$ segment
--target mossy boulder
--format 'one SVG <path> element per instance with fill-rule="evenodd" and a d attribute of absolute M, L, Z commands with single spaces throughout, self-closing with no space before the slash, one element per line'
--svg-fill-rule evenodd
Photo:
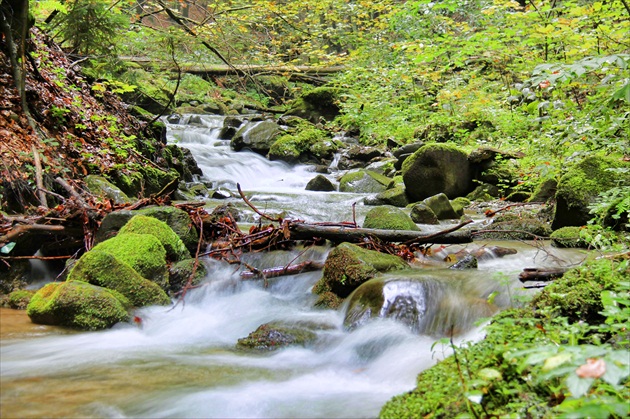
<path fill-rule="evenodd" d="M 591 156 L 586 158 L 568 170 L 559 180 L 555 197 L 556 201 L 556 209 L 552 225 L 553 230 L 569 226 L 585 226 L 593 216 L 590 212 L 589 207 L 601 193 L 618 186 L 630 186 L 630 171 L 618 172 L 608 169 L 630 169 L 630 164 L 609 157 Z"/>
<path fill-rule="evenodd" d="M 319 174 L 309 181 L 304 189 L 311 191 L 317 191 L 326 192 L 335 191 L 336 189 L 335 185 L 325 176 L 321 174 Z"/>
<path fill-rule="evenodd" d="M 129 301 L 119 292 L 78 281 L 70 282 L 54 282 L 46 285 L 35 293 L 27 307 L 27 314 L 35 324 L 57 325 L 86 330 L 96 330 L 108 328 L 117 323 L 128 321 L 127 309 L 130 305 Z"/>
<path fill-rule="evenodd" d="M 434 225 L 439 224 L 439 219 L 430 207 L 425 204 L 422 202 L 411 205 L 410 217 L 414 223 L 423 224 Z"/>
<path fill-rule="evenodd" d="M 313 291 L 320 296 L 316 305 L 325 307 L 340 301 L 345 298 L 360 285 L 382 272 L 407 269 L 408 265 L 399 257 L 365 249 L 351 243 L 341 243 L 330 252 L 325 263 L 322 277 L 315 286 Z M 332 298 L 328 293 L 334 294 L 338 299 Z"/>
<path fill-rule="evenodd" d="M 140 234 L 148 234 L 153 236 L 159 240 L 166 252 L 166 256 L 169 260 L 174 261 L 185 259 L 191 257 L 183 242 L 175 232 L 164 222 L 153 217 L 139 214 L 130 219 L 121 229 L 119 232 L 120 235 L 129 233 Z"/>
<path fill-rule="evenodd" d="M 13 309 L 24 310 L 28 305 L 35 292 L 34 290 L 15 290 L 8 295 L 7 302 L 8 306 Z"/>
<path fill-rule="evenodd" d="M 111 199 L 116 204 L 122 204 L 131 203 L 132 201 L 122 190 L 110 182 L 103 176 L 91 175 L 85 176 L 85 183 L 87 188 L 91 194 L 98 196 L 104 199 Z"/>
<path fill-rule="evenodd" d="M 364 228 L 396 230 L 406 230 L 419 231 L 419 229 L 408 214 L 400 209 L 390 205 L 383 205 L 371 209 L 366 215 L 363 225 Z"/>
<path fill-rule="evenodd" d="M 276 122 L 269 120 L 261 121 L 248 121 L 242 124 L 231 140 L 230 146 L 233 150 L 238 151 L 247 149 L 262 155 L 267 155 L 271 147 L 276 140 L 283 132 L 281 128 Z"/>
<path fill-rule="evenodd" d="M 550 236 L 553 245 L 557 247 L 564 248 L 586 248 L 590 245 L 584 239 L 581 233 L 583 229 L 582 227 L 563 227 L 554 231 Z"/>
<path fill-rule="evenodd" d="M 331 121 L 340 114 L 339 99 L 342 90 L 338 88 L 324 86 L 313 89 L 307 92 L 293 102 L 290 109 L 285 115 L 299 116 L 313 123 L 321 122 L 321 119 Z"/>
<path fill-rule="evenodd" d="M 94 249 L 84 254 L 73 267 L 68 277 L 68 281 L 80 281 L 117 291 L 126 297 L 133 306 L 138 307 L 150 305 L 169 305 L 171 301 L 164 291 L 155 283 L 143 277 L 135 270 L 126 263 L 109 253 L 95 247 Z"/>
<path fill-rule="evenodd" d="M 542 180 L 536 185 L 528 201 L 531 202 L 546 202 L 555 196 L 557 189 L 558 181 L 552 178 Z"/>
<path fill-rule="evenodd" d="M 371 171 L 361 169 L 359 170 L 354 170 L 347 173 L 340 179 L 339 192 L 365 193 L 379 193 L 385 191 L 391 180 L 390 178 Z"/>
<path fill-rule="evenodd" d="M 139 167 L 138 171 L 142 174 L 143 182 L 144 196 L 147 196 L 161 192 L 169 185 L 174 190 L 177 186 L 179 178 L 179 175 L 176 170 L 172 169 L 167 171 L 159 169 L 149 165 Z"/>
<path fill-rule="evenodd" d="M 299 129 L 296 133 L 283 135 L 276 139 L 271 146 L 268 154 L 269 160 L 280 160 L 292 163 L 311 160 L 317 162 L 332 158 L 334 153 L 338 148 L 337 143 L 331 139 L 325 131 L 311 126 Z"/>
<path fill-rule="evenodd" d="M 429 197 L 423 200 L 423 203 L 427 205 L 432 210 L 439 220 L 451 219 L 455 219 L 459 218 L 458 214 L 454 210 L 448 198 L 444 193 L 442 193 Z"/>
<path fill-rule="evenodd" d="M 128 265 L 143 277 L 158 284 L 164 290 L 168 289 L 168 276 L 166 258 L 166 251 L 160 241 L 154 235 L 144 234 L 127 233 L 125 234 L 120 234 L 97 245 L 89 252 L 101 252 L 110 254 Z"/>
<path fill-rule="evenodd" d="M 163 149 L 162 156 L 166 161 L 168 166 L 176 170 L 183 181 L 188 182 L 193 181 L 195 176 L 200 176 L 203 174 L 192 154 L 192 153 L 188 148 L 180 147 L 175 144 L 169 144 Z"/>
<path fill-rule="evenodd" d="M 186 284 L 191 276 L 192 274 L 193 277 L 191 285 L 198 285 L 203 281 L 207 274 L 206 266 L 201 262 L 197 263 L 196 260 L 192 258 L 173 263 L 169 269 L 169 284 L 171 292 L 175 293 L 181 290 Z M 196 262 L 198 267 L 195 268 Z"/>
<path fill-rule="evenodd" d="M 146 207 L 137 211 L 137 214 L 152 217 L 164 222 L 177 234 L 191 254 L 195 252 L 198 244 L 199 234 L 196 228 L 192 223 L 191 219 L 187 212 L 178 208 L 170 206 L 153 206 L 151 207 Z"/>
<path fill-rule="evenodd" d="M 419 201 L 431 196 L 441 193 L 446 194 L 450 199 L 467 194 L 471 190 L 472 180 L 469 161 L 466 153 L 455 146 L 443 144 L 428 144 L 419 149 L 405 160 L 402 166 L 402 174 L 407 193 L 411 201 Z"/>
<path fill-rule="evenodd" d="M 404 186 L 405 185 L 400 185 L 393 188 L 388 189 L 373 196 L 367 197 L 364 202 L 367 205 L 388 205 L 398 207 L 405 207 L 409 204 Z"/>
<path fill-rule="evenodd" d="M 488 184 L 483 184 L 478 186 L 470 193 L 465 198 L 471 201 L 482 202 L 486 202 L 491 201 L 501 196 L 501 191 L 497 186 Z"/>
<path fill-rule="evenodd" d="M 469 205 L 470 207 L 471 202 L 469 199 L 462 197 L 458 197 L 451 201 L 451 205 L 456 214 L 460 217 L 464 215 L 464 211 Z"/>
<path fill-rule="evenodd" d="M 266 352 L 275 350 L 290 346 L 307 346 L 314 343 L 317 339 L 316 330 L 331 329 L 331 326 L 312 323 L 302 322 L 290 323 L 277 321 L 263 324 L 245 338 L 239 339 L 236 346 L 238 349 L 262 352 Z"/>
<path fill-rule="evenodd" d="M 521 216 L 514 214 L 495 215 L 493 222 L 486 230 L 490 231 L 481 230 L 477 232 L 476 238 L 485 239 L 510 240 L 532 240 L 538 238 L 545 238 L 550 236 L 552 232 L 551 228 L 549 224 L 532 215 L 525 215 Z"/>

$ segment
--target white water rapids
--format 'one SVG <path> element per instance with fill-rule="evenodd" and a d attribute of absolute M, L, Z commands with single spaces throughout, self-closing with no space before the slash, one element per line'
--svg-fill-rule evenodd
<path fill-rule="evenodd" d="M 416 375 L 449 353 L 448 348 L 433 344 L 437 337 L 416 335 L 406 326 L 391 320 L 374 320 L 349 332 L 343 328 L 343 312 L 313 308 L 314 297 L 311 290 L 322 272 L 307 273 L 273 279 L 265 289 L 261 281 L 242 281 L 233 266 L 207 260 L 206 286 L 190 291 L 184 304 L 172 309 L 151 306 L 138 311 L 143 327 L 125 323 L 101 332 L 72 332 L 59 328 L 29 324 L 6 309 L 2 309 L 0 417 L 5 418 L 43 417 L 234 418 L 343 418 L 376 417 L 385 401 L 414 387 Z M 216 139 L 223 118 L 203 117 L 197 125 L 171 125 L 168 139 L 192 150 L 207 180 L 234 191 L 237 181 L 261 210 L 285 213 L 307 221 L 352 221 L 352 204 L 361 198 L 354 194 L 305 192 L 304 185 L 316 174 L 305 166 L 291 167 L 248 152 L 231 152 L 228 142 Z M 484 299 L 497 290 L 496 303 L 505 306 L 515 303 L 520 294 L 516 273 L 523 268 L 553 263 L 534 247 L 513 243 L 501 245 L 518 248 L 519 254 L 480 263 L 479 269 L 471 275 L 436 269 L 431 273 L 447 277 L 454 275 L 461 280 L 452 297 L 464 296 Z M 306 321 L 333 326 L 318 332 L 318 340 L 310 347 L 292 347 L 260 355 L 235 350 L 235 343 L 265 322 L 276 321 Z M 254 265 L 263 267 L 282 266 L 297 257 L 299 250 L 244 257 Z M 298 260 L 325 260 L 329 247 L 308 249 Z M 470 326 L 456 340 L 477 340 L 483 333 L 479 327 Z M 360 204 L 356 206 L 357 221 L 361 222 L 367 208 Z M 246 207 L 235 197 L 230 200 L 247 213 Z M 459 313 L 458 324 L 473 324 Z M 208 209 L 223 202 L 210 200 Z M 565 253 L 561 257 L 575 259 L 576 255 Z M 254 215 L 249 211 L 248 222 L 254 222 Z"/>

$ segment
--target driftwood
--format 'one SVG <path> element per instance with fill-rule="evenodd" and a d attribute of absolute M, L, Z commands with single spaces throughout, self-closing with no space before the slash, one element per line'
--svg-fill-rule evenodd
<path fill-rule="evenodd" d="M 241 272 L 240 276 L 244 279 L 254 279 L 259 278 L 263 279 L 288 275 L 293 275 L 301 273 L 319 270 L 323 269 L 323 265 L 324 264 L 312 261 L 308 261 L 293 265 L 268 268 L 263 270 L 245 271 Z"/>
<path fill-rule="evenodd" d="M 395 242 L 408 244 L 421 244 L 425 243 L 444 244 L 449 244 L 468 243 L 472 242 L 472 234 L 468 231 L 457 231 L 450 229 L 440 232 L 428 235 L 424 233 L 416 231 L 400 230 L 385 230 L 360 228 L 314 225 L 294 222 L 289 225 L 290 238 L 293 240 L 310 240 L 314 238 L 320 238 L 329 240 L 338 243 L 346 241 L 351 242 L 361 242 L 366 239 L 373 238 L 388 242 Z M 456 227 L 460 228 L 469 223 L 467 222 L 460 224 Z"/>
<path fill-rule="evenodd" d="M 564 273 L 569 269 L 567 268 L 525 268 L 519 275 L 519 279 L 521 282 L 534 281 L 550 281 L 562 277 Z"/>

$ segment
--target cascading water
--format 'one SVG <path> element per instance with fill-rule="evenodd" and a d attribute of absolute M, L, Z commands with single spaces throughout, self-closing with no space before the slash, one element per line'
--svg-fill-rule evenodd
<path fill-rule="evenodd" d="M 448 348 L 432 347 L 435 336 L 423 335 L 405 322 L 383 319 L 365 321 L 355 327 L 344 327 L 344 311 L 314 309 L 311 289 L 322 273 L 314 272 L 271 279 L 266 289 L 260 281 L 243 281 L 233 267 L 213 260 L 204 260 L 209 272 L 204 286 L 189 292 L 185 302 L 172 309 L 150 307 L 137 311 L 141 325 L 121 324 L 108 331 L 84 333 L 26 323 L 24 314 L 2 309 L 1 347 L 1 417 L 261 417 L 288 418 L 375 417 L 386 400 L 414 387 L 416 374 L 448 354 Z M 353 194 L 305 192 L 303 187 L 314 174 L 305 166 L 291 167 L 283 163 L 271 162 L 251 152 L 232 152 L 227 141 L 219 139 L 223 118 L 194 116 L 177 125 L 170 125 L 169 140 L 191 149 L 208 181 L 233 191 L 237 181 L 262 211 L 283 212 L 289 217 L 312 221 L 350 221 L 353 215 L 352 204 L 361 198 Z M 458 341 L 478 339 L 480 332 L 474 322 L 485 314 L 473 311 L 470 300 L 481 301 L 498 291 L 494 301 L 500 308 L 513 304 L 522 293 L 514 274 L 523 268 L 548 263 L 535 248 L 510 242 L 520 253 L 498 260 L 481 261 L 478 271 L 467 273 L 428 268 L 436 281 L 417 310 L 440 310 L 429 314 L 422 330 L 441 330 L 436 321 L 458 327 Z M 235 344 L 262 324 L 271 321 L 319 323 L 316 342 L 306 347 L 291 347 L 270 353 L 256 354 L 237 350 Z M 242 259 L 253 266 L 268 267 L 306 260 L 324 261 L 329 248 L 319 247 L 306 250 L 244 255 Z M 394 281 L 387 291 L 419 301 L 419 289 L 405 286 L 405 278 L 399 274 L 386 280 Z M 249 222 L 255 222 L 254 215 L 236 198 L 230 201 L 240 205 Z M 366 208 L 356 205 L 357 221 L 361 222 Z M 208 207 L 224 202 L 209 200 Z M 399 304 L 392 293 L 391 304 Z M 576 258 L 567 252 L 563 258 Z"/>

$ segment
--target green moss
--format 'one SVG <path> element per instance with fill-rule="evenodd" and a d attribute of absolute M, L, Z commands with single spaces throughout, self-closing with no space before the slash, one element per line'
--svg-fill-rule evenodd
<path fill-rule="evenodd" d="M 17 309 L 21 310 L 26 309 L 32 297 L 36 292 L 32 290 L 17 290 L 12 292 L 8 296 L 8 304 L 10 308 Z"/>
<path fill-rule="evenodd" d="M 114 256 L 119 260 L 126 263 L 143 277 L 156 283 L 163 289 L 167 289 L 168 285 L 168 279 L 166 263 L 166 253 L 163 246 L 159 240 L 152 235 L 130 233 L 120 234 L 93 247 L 92 252 L 97 251 L 107 253 Z"/>
<path fill-rule="evenodd" d="M 156 284 L 143 277 L 126 263 L 104 251 L 95 248 L 82 256 L 72 269 L 67 281 L 80 281 L 121 292 L 136 308 L 148 305 L 169 305 L 171 301 L 164 291 Z"/>
<path fill-rule="evenodd" d="M 245 338 L 239 339 L 236 345 L 238 349 L 261 351 L 270 351 L 289 346 L 306 346 L 317 339 L 316 333 L 310 329 L 309 325 L 303 325 L 299 323 L 293 324 L 289 324 L 281 322 L 272 322 L 264 324 L 259 327 Z"/>
<path fill-rule="evenodd" d="M 88 189 L 92 194 L 108 199 L 112 199 L 117 204 L 123 204 L 132 202 L 132 200 L 120 189 L 101 176 L 93 175 L 89 175 L 85 177 L 85 182 Z"/>
<path fill-rule="evenodd" d="M 196 263 L 196 259 L 190 258 L 192 259 L 186 259 L 173 264 L 169 269 L 169 279 L 170 289 L 172 292 L 176 292 L 182 289 L 188 281 L 193 272 L 194 267 Z M 192 285 L 198 285 L 203 281 L 207 274 L 207 270 L 204 264 L 200 262 L 197 265 L 192 281 Z"/>
<path fill-rule="evenodd" d="M 300 127 L 297 133 L 284 135 L 278 138 L 272 145 L 269 152 L 270 159 L 279 159 L 287 161 L 297 161 L 302 155 L 307 154 L 311 155 L 319 159 L 327 158 L 331 158 L 333 154 L 338 148 L 337 144 L 330 139 L 325 131 L 316 128 L 311 125 L 307 127 Z"/>
<path fill-rule="evenodd" d="M 74 281 L 73 282 L 53 283 L 48 284 L 34 294 L 27 308 L 27 314 L 34 323 L 63 326 L 87 330 L 96 330 L 108 328 L 116 323 L 127 321 L 128 317 L 127 308 L 130 302 L 119 293 L 115 291 L 99 287 L 84 282 Z"/>
<path fill-rule="evenodd" d="M 142 175 L 143 181 L 144 195 L 148 196 L 152 194 L 156 194 L 163 190 L 166 186 L 179 179 L 179 175 L 176 170 L 172 169 L 168 171 L 161 170 L 149 165 L 143 165 L 138 170 Z"/>
<path fill-rule="evenodd" d="M 164 222 L 155 218 L 143 215 L 136 215 L 127 222 L 120 230 L 119 234 L 135 233 L 136 234 L 148 234 L 153 236 L 159 240 L 166 252 L 166 256 L 171 260 L 180 260 L 190 258 L 190 254 L 186 248 L 183 242 L 173 230 Z"/>
<path fill-rule="evenodd" d="M 154 206 L 150 207 L 146 207 L 136 212 L 139 214 L 155 218 L 164 222 L 177 234 L 191 253 L 195 253 L 199 239 L 199 235 L 187 212 L 178 208 L 170 206 Z"/>
<path fill-rule="evenodd" d="M 406 207 L 409 203 L 405 191 L 404 185 L 397 185 L 396 187 L 388 189 L 376 195 L 376 200 L 384 205 L 391 205 L 397 207 Z"/>
<path fill-rule="evenodd" d="M 551 309 L 556 315 L 566 317 L 573 321 L 584 320 L 592 324 L 596 324 L 604 318 L 600 313 L 603 308 L 601 300 L 601 293 L 605 290 L 611 290 L 618 281 L 629 278 L 630 270 L 615 270 L 613 261 L 602 258 L 590 262 L 582 266 L 569 271 L 564 276 L 545 287 L 544 292 L 537 295 L 532 302 L 533 306 L 538 309 Z"/>
<path fill-rule="evenodd" d="M 457 358 L 452 356 L 421 373 L 418 377 L 416 388 L 411 392 L 395 397 L 382 407 L 380 418 L 410 418 L 475 416 L 480 417 L 559 417 L 561 412 L 555 407 L 571 395 L 565 381 L 549 373 L 554 372 L 572 374 L 581 363 L 596 349 L 599 355 L 612 352 L 612 348 L 601 344 L 598 334 L 588 335 L 592 328 L 602 323 L 602 291 L 614 289 L 630 275 L 627 262 L 620 263 L 607 259 L 597 259 L 570 271 L 561 278 L 544 288 L 529 305 L 521 309 L 511 309 L 496 315 L 486 330 L 486 338 L 475 344 L 456 348 Z M 597 380 L 587 394 L 590 401 L 604 396 L 621 406 L 627 405 L 627 394 L 618 393 L 611 398 L 610 385 Z M 547 361 L 559 359 L 556 353 L 560 356 L 583 353 L 573 363 L 551 367 Z M 467 392 L 482 396 L 480 403 L 471 402 L 467 397 Z M 600 342 L 598 347 L 589 343 Z M 628 355 L 618 351 L 619 356 Z"/>
<path fill-rule="evenodd" d="M 458 197 L 451 201 L 451 205 L 456 214 L 460 217 L 464 215 L 464 211 L 466 207 L 470 206 L 471 202 L 469 199 L 462 197 Z"/>
<path fill-rule="evenodd" d="M 581 236 L 581 232 L 583 229 L 583 227 L 562 227 L 552 233 L 550 237 L 556 247 L 567 248 L 588 248 L 588 243 Z"/>
<path fill-rule="evenodd" d="M 444 151 L 459 154 L 463 157 L 467 158 L 466 153 L 461 150 L 457 147 L 451 144 L 436 143 L 432 143 L 423 146 L 406 159 L 405 160 L 402 165 L 401 170 L 404 178 L 404 173 L 406 172 L 415 164 L 416 160 L 424 154 L 430 154 L 444 152 Z"/>
<path fill-rule="evenodd" d="M 342 243 L 331 251 L 326 260 L 323 272 L 323 276 L 313 289 L 316 294 L 323 295 L 330 292 L 342 299 L 346 297 L 361 284 L 374 277 L 380 272 L 385 272 L 393 270 L 399 270 L 408 268 L 407 264 L 399 257 L 365 249 L 350 243 Z M 329 296 L 317 302 L 321 306 L 326 301 L 337 302 Z"/>
<path fill-rule="evenodd" d="M 378 173 L 368 170 L 361 169 L 347 172 L 340 180 L 339 191 L 342 192 L 369 193 L 379 193 L 384 191 L 390 183 L 391 179 Z"/>
<path fill-rule="evenodd" d="M 419 231 L 418 227 L 407 213 L 393 206 L 387 205 L 383 205 L 371 209 L 366 215 L 363 227 L 365 228 L 399 230 L 406 230 Z"/>

